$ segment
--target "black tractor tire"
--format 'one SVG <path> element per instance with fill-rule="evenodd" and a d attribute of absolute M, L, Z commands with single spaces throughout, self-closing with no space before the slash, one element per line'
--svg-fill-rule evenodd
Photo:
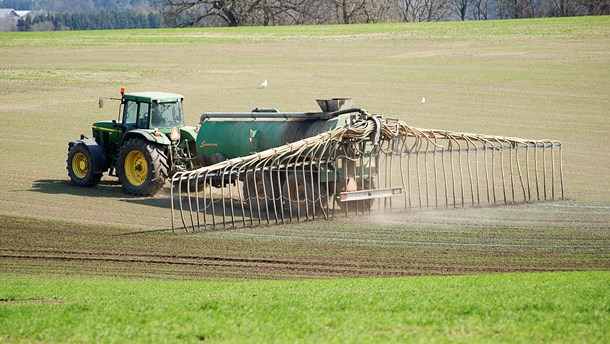
<path fill-rule="evenodd" d="M 81 144 L 76 144 L 69 149 L 67 159 L 67 165 L 68 175 L 73 183 L 78 186 L 89 187 L 96 186 L 102 177 L 102 173 L 95 173 L 96 166 L 92 154 L 85 144 L 79 143 Z"/>
<path fill-rule="evenodd" d="M 154 196 L 157 192 L 161 190 L 168 178 L 169 168 L 169 160 L 162 146 L 156 144 L 140 137 L 136 137 L 128 140 L 121 148 L 119 152 L 116 170 L 123 189 L 127 193 L 138 196 Z"/>

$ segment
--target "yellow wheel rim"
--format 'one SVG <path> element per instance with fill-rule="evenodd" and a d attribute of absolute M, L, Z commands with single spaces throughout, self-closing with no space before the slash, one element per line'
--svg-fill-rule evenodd
<path fill-rule="evenodd" d="M 148 165 L 146 161 L 145 157 L 140 151 L 136 150 L 131 150 L 127 155 L 125 159 L 124 166 L 125 173 L 126 177 L 130 184 L 134 186 L 138 186 L 142 185 L 146 181 L 148 174 Z"/>
<path fill-rule="evenodd" d="M 79 179 L 83 179 L 87 176 L 89 169 L 89 165 L 87 157 L 84 153 L 78 152 L 73 156 L 71 164 L 72 170 L 75 177 Z"/>

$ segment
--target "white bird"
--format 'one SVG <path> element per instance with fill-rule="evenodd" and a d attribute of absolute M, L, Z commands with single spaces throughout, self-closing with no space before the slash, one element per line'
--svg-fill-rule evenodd
<path fill-rule="evenodd" d="M 422 102 L 422 104 L 426 102 L 425 96 L 424 98 L 423 96 L 420 102 L 421 104 Z"/>
<path fill-rule="evenodd" d="M 267 87 L 268 85 L 268 81 L 266 80 L 264 80 L 262 84 L 261 84 L 259 88 L 263 88 L 263 89 Z"/>

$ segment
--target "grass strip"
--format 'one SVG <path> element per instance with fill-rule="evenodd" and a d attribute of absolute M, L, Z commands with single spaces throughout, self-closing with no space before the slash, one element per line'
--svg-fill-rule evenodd
<path fill-rule="evenodd" d="M 607 340 L 610 327 L 610 271 L 605 271 L 585 272 L 475 275 L 464 276 L 284 281 L 202 282 L 67 278 L 40 276 L 2 276 L 0 284 L 0 341 L 7 342 L 202 342 L 242 343 L 247 342 L 318 342 L 341 343 L 370 342 L 528 342 L 603 342 Z"/>
<path fill-rule="evenodd" d="M 458 22 L 416 23 L 388 23 L 341 25 L 306 25 L 259 27 L 217 28 L 143 29 L 121 30 L 57 31 L 49 32 L 12 32 L 0 33 L 0 47 L 30 46 L 39 47 L 85 47 L 89 46 L 154 44 L 158 45 L 204 43 L 245 43 L 278 42 L 310 40 L 334 40 L 338 41 L 404 39 L 443 41 L 458 39 L 465 36 L 494 40 L 505 37 L 523 36 L 527 37 L 564 38 L 576 35 L 591 37 L 601 36 L 608 33 L 609 16 L 594 16 L 593 17 L 525 19 L 517 21 L 503 20 Z"/>

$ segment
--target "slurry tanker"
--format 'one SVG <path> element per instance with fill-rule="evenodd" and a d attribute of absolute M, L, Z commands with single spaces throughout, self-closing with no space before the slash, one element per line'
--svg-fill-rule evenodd
<path fill-rule="evenodd" d="M 245 226 L 275 222 L 332 217 L 336 213 L 370 212 L 375 203 L 380 210 L 494 205 L 564 198 L 561 142 L 553 140 L 529 140 L 502 136 L 474 134 L 411 127 L 401 120 L 385 118 L 354 107 L 350 98 L 317 99 L 320 110 L 307 112 L 282 112 L 273 108 L 256 108 L 247 112 L 215 112 L 203 113 L 197 126 L 184 125 L 183 95 L 162 92 L 145 92 L 127 93 L 121 88 L 121 98 L 110 98 L 119 102 L 118 119 L 93 122 L 91 138 L 84 135 L 68 144 L 67 170 L 71 181 L 77 186 L 95 186 L 105 173 L 118 178 L 125 192 L 139 196 L 153 196 L 171 181 L 172 211 L 179 210 L 184 227 Z M 100 98 L 98 106 L 103 107 L 104 98 Z"/>

